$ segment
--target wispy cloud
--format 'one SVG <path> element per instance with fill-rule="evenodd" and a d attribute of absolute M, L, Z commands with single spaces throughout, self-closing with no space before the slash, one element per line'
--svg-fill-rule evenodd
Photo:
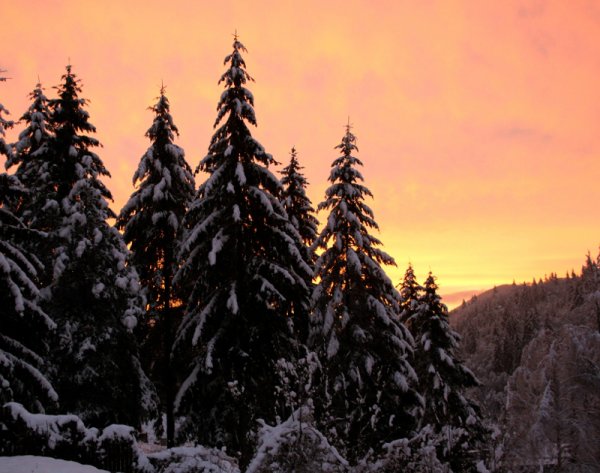
<path fill-rule="evenodd" d="M 551 133 L 541 130 L 529 127 L 517 125 L 513 125 L 511 126 L 500 127 L 493 133 L 496 138 L 503 140 L 525 142 L 545 145 L 550 143 L 555 138 Z"/>

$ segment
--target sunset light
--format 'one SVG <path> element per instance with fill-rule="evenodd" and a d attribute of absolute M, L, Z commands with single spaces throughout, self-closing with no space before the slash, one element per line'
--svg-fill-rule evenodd
<path fill-rule="evenodd" d="M 0 473 L 198 473 L 453 473 L 600 472 L 600 0 L 320 0 L 178 0 L 34 0 L 2 2 L 0 37 L 0 202 Z"/>
<path fill-rule="evenodd" d="M 236 29 L 249 52 L 244 56 L 251 77 L 258 125 L 251 133 L 284 166 L 294 145 L 310 185 L 307 191 L 315 206 L 323 200 L 331 163 L 338 155 L 337 146 L 350 116 L 366 183 L 375 198 L 368 203 L 374 211 L 385 251 L 394 257 L 399 267 L 385 269 L 397 285 L 410 261 L 423 282 L 430 270 L 437 276 L 441 292 L 452 306 L 476 291 L 499 285 L 532 280 L 554 272 L 579 271 L 588 250 L 595 256 L 600 239 L 599 201 L 600 151 L 600 4 L 581 0 L 480 2 L 468 1 L 279 1 L 235 2 L 81 1 L 33 0 L 26 3 L 3 1 L 0 67 L 10 79 L 0 86 L 0 99 L 15 121 L 28 109 L 28 95 L 39 79 L 51 98 L 68 63 L 82 81 L 83 96 L 91 101 L 87 109 L 103 147 L 97 151 L 113 177 L 105 182 L 114 195 L 113 209 L 118 212 L 133 191 L 132 176 L 149 143 L 144 134 L 153 120 L 149 110 L 164 82 L 182 147 L 193 170 L 206 154 L 222 86 L 217 84 Z M 19 124 L 7 136 L 14 140 L 20 130 Z"/>

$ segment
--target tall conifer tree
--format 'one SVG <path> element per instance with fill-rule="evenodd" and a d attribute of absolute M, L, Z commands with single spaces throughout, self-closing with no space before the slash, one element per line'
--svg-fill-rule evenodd
<path fill-rule="evenodd" d="M 52 162 L 50 154 L 52 150 L 51 144 L 53 137 L 50 122 L 50 113 L 47 99 L 41 84 L 39 82 L 30 94 L 31 104 L 20 120 L 26 127 L 20 132 L 13 158 L 7 162 L 7 167 L 17 166 L 15 173 L 26 191 L 18 200 L 12 203 L 12 207 L 25 223 L 35 228 L 43 229 L 49 225 L 47 213 L 45 208 L 47 196 L 53 192 L 53 187 L 48 170 Z M 39 248 L 40 254 L 44 253 L 47 248 Z"/>
<path fill-rule="evenodd" d="M 53 381 L 60 397 L 62 410 L 79 414 L 85 421 L 98 426 L 114 423 L 139 424 L 143 408 L 151 403 L 153 393 L 148 380 L 142 372 L 132 331 L 136 324 L 143 302 L 139 295 L 139 281 L 135 271 L 126 265 L 127 249 L 120 233 L 106 221 L 115 217 L 107 202 L 113 198 L 100 178 L 109 175 L 100 157 L 91 150 L 100 144 L 91 135 L 95 130 L 84 107 L 88 101 L 79 97 L 81 90 L 78 79 L 68 65 L 61 84 L 57 87 L 58 97 L 49 102 L 55 135 L 52 140 L 51 162 L 48 168 L 52 184 L 43 209 L 53 215 L 46 228 L 54 239 L 52 255 L 52 282 L 48 290 L 47 310 L 58 324 L 58 337 L 52 351 L 55 364 Z"/>
<path fill-rule="evenodd" d="M 281 183 L 267 168 L 276 162 L 252 136 L 247 124 L 256 125 L 252 94 L 244 85 L 251 80 L 242 57 L 245 48 L 235 36 L 232 53 L 225 58 L 227 69 L 219 81 L 226 86 L 217 107 L 216 131 L 211 140 L 207 156 L 200 163 L 197 169 L 208 173 L 208 179 L 201 185 L 185 219 L 188 230 L 181 252 L 183 264 L 176 279 L 184 284 L 192 283 L 184 319 L 178 333 L 176 344 L 193 344 L 196 356 L 178 395 L 179 412 L 187 418 L 183 430 L 203 444 L 228 446 L 231 452 L 240 451 L 243 464 L 249 461 L 252 451 L 251 432 L 257 428 L 257 418 L 274 423 L 277 414 L 290 414 L 279 410 L 285 396 L 278 387 L 282 382 L 277 373 L 278 359 L 293 361 L 298 348 L 294 333 L 294 319 L 288 316 L 290 304 L 299 307 L 307 304 L 308 290 L 305 282 L 311 270 L 303 258 L 298 233 L 290 223 L 279 199 L 282 191 Z"/>
<path fill-rule="evenodd" d="M 370 229 L 378 229 L 372 210 L 364 203 L 364 199 L 373 195 L 361 182 L 363 178 L 357 167 L 363 163 L 353 155 L 357 151 L 356 140 L 348 124 L 342 142 L 336 147 L 343 154 L 333 162 L 325 201 L 317 209 L 330 211 L 325 227 L 313 245 L 323 251 L 316 263 L 316 277 L 319 281 L 313 296 L 315 307 L 311 345 L 320 352 L 325 369 L 323 390 L 327 394 L 316 404 L 324 406 L 321 413 L 322 431 L 332 432 L 350 460 L 355 460 L 372 448 L 376 449 L 386 442 L 408 435 L 416 425 L 421 408 L 421 399 L 413 387 L 417 378 L 410 364 L 412 337 L 398 319 L 399 307 L 399 295 L 381 265 L 394 265 L 394 259 L 378 248 L 382 243 L 370 233 Z"/>
<path fill-rule="evenodd" d="M 56 326 L 40 306 L 39 277 L 43 269 L 41 262 L 25 248 L 25 243 L 39 241 L 43 236 L 29 229 L 12 212 L 6 202 L 21 198 L 24 191 L 16 177 L 1 173 L 0 178 L 0 308 L 0 390 L 0 404 L 12 401 L 19 402 L 32 412 L 43 412 L 46 408 L 55 406 L 58 399 L 57 394 L 47 377 L 47 356 L 50 333 Z"/>
<path fill-rule="evenodd" d="M 409 263 L 402 282 L 399 289 L 401 299 L 400 306 L 400 319 L 403 323 L 407 324 L 411 317 L 419 310 L 420 300 L 422 296 L 423 288 L 418 282 L 413 269 L 412 264 Z"/>
<path fill-rule="evenodd" d="M 24 242 L 38 241 L 42 237 L 38 233 L 30 231 L 13 213 L 8 203 L 22 198 L 24 191 L 18 179 L 1 172 L 0 180 L 0 405 L 10 401 L 17 401 L 30 410 L 39 412 L 56 403 L 58 398 L 56 392 L 48 380 L 45 372 L 47 367 L 44 357 L 47 352 L 48 333 L 55 328 L 55 324 L 46 314 L 39 305 L 39 275 L 42 270 L 42 263 L 24 248 Z M 10 161 L 13 156 L 13 149 L 5 140 L 5 130 L 13 127 L 13 122 L 6 119 L 1 115 L 9 113 L 0 103 L 0 153 Z M 0 82 L 6 81 L 2 75 L 4 71 L 0 70 Z"/>
<path fill-rule="evenodd" d="M 301 237 L 306 249 L 305 258 L 308 261 L 312 261 L 314 257 L 310 249 L 317 236 L 318 221 L 315 215 L 315 211 L 310 200 L 306 194 L 306 190 L 308 183 L 305 177 L 301 171 L 303 168 L 298 161 L 296 148 L 292 147 L 290 154 L 290 163 L 281 171 L 282 177 L 281 182 L 283 186 L 283 205 L 288 215 L 289 220 L 297 230 Z"/>
<path fill-rule="evenodd" d="M 430 272 L 424 285 L 419 308 L 408 321 L 410 328 L 415 340 L 415 368 L 419 376 L 420 390 L 425 399 L 425 410 L 422 422 L 423 426 L 430 425 L 438 435 L 438 458 L 443 462 L 450 465 L 452 471 L 476 472 L 487 434 L 480 417 L 478 406 L 466 397 L 465 389 L 479 385 L 473 373 L 458 359 L 456 352 L 461 337 L 450 328 L 447 308 L 437 293 L 438 287 L 433 276 Z"/>
<path fill-rule="evenodd" d="M 152 143 L 141 159 L 132 179 L 137 188 L 123 208 L 117 221 L 117 226 L 123 230 L 126 243 L 130 245 L 131 254 L 130 261 L 137 270 L 146 293 L 148 310 L 145 323 L 144 358 L 156 359 L 156 351 L 163 358 L 158 360 L 160 372 L 154 377 L 159 379 L 167 421 L 167 440 L 170 447 L 174 443 L 174 425 L 173 408 L 175 384 L 170 358 L 176 312 L 173 305 L 179 305 L 173 289 L 173 277 L 178 267 L 177 254 L 181 223 L 187 208 L 194 196 L 194 179 L 190 168 L 184 157 L 184 150 L 173 143 L 178 131 L 171 116 L 169 102 L 162 86 L 157 103 L 151 109 L 155 115 L 152 125 L 145 134 Z M 153 363 L 143 363 L 149 368 Z"/>
<path fill-rule="evenodd" d="M 314 265 L 315 255 L 311 247 L 317 236 L 318 221 L 315 215 L 315 211 L 310 200 L 306 194 L 307 181 L 301 171 L 303 168 L 298 161 L 296 148 L 292 148 L 290 155 L 290 163 L 280 171 L 282 176 L 281 182 L 283 187 L 282 203 L 290 222 L 298 233 L 303 244 L 302 249 L 302 254 L 306 262 L 310 263 L 311 269 Z M 296 329 L 298 339 L 304 343 L 307 342 L 309 330 L 309 312 L 302 313 L 303 307 L 291 307 L 296 316 Z M 312 281 L 313 273 L 306 275 L 306 286 L 312 289 L 313 285 Z"/>

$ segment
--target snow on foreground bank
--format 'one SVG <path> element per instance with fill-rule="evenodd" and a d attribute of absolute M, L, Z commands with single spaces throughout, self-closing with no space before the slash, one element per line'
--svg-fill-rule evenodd
<path fill-rule="evenodd" d="M 109 473 L 104 470 L 100 470 L 92 466 L 79 464 L 75 462 L 55 459 L 47 457 L 33 456 L 22 456 L 0 457 L 0 473 Z"/>

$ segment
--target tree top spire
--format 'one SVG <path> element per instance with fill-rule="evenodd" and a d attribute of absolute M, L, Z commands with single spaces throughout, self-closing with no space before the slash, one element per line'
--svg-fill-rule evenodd
<path fill-rule="evenodd" d="M 238 34 L 236 29 L 233 35 L 234 39 L 233 45 L 234 53 L 231 55 L 227 56 L 225 62 L 228 62 L 230 58 L 232 58 L 236 53 L 239 54 L 239 51 L 247 52 L 247 50 L 245 47 L 241 42 Z"/>

